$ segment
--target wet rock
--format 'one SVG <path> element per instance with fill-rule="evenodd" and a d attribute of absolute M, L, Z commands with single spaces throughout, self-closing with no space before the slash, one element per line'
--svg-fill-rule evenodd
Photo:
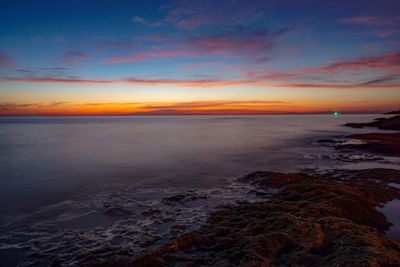
<path fill-rule="evenodd" d="M 400 156 L 400 133 L 369 133 L 367 134 L 354 134 L 347 137 L 351 138 L 366 141 L 365 143 L 359 144 L 346 144 L 337 146 L 338 149 L 356 149 L 365 150 L 369 152 L 379 154 L 396 156 Z"/>
<path fill-rule="evenodd" d="M 385 114 L 400 114 L 400 110 L 395 110 L 397 111 L 393 111 L 384 113 Z"/>
<path fill-rule="evenodd" d="M 345 126 L 355 128 L 363 128 L 365 126 L 375 126 L 373 125 L 367 125 L 364 123 L 349 123 L 345 124 Z"/>
<path fill-rule="evenodd" d="M 396 130 L 400 130 L 400 115 L 388 118 L 379 118 L 379 119 L 372 122 L 366 123 L 348 123 L 344 125 L 346 126 L 355 128 L 372 127 L 376 127 L 380 129 Z"/>
<path fill-rule="evenodd" d="M 174 225 L 169 228 L 173 229 L 177 229 L 184 230 L 190 227 L 187 225 L 180 225 L 176 224 L 178 225 Z"/>
<path fill-rule="evenodd" d="M 161 212 L 161 210 L 157 209 L 149 209 L 142 211 L 142 214 L 145 216 L 149 216 L 157 214 L 160 214 Z"/>
<path fill-rule="evenodd" d="M 257 185 L 258 188 L 265 189 L 274 188 L 278 188 L 284 185 L 298 181 L 306 179 L 312 179 L 314 178 L 306 174 L 301 173 L 291 174 L 287 174 L 275 172 L 261 171 L 256 171 L 245 176 L 239 179 L 239 181 L 244 182 L 248 182 L 254 185 Z"/>
<path fill-rule="evenodd" d="M 121 207 L 110 207 L 112 208 L 108 208 L 104 213 L 105 215 L 116 216 L 130 216 L 134 214 L 133 212 L 125 208 Z"/>
<path fill-rule="evenodd" d="M 159 236 L 152 236 L 150 237 L 145 239 L 140 242 L 140 246 L 143 247 L 147 247 L 153 244 L 157 241 L 161 239 L 163 239 Z"/>
<path fill-rule="evenodd" d="M 166 217 L 162 218 L 162 221 L 165 223 L 173 221 L 177 220 L 176 219 L 172 217 Z"/>
<path fill-rule="evenodd" d="M 175 202 L 182 203 L 190 201 L 194 201 L 200 199 L 205 199 L 209 198 L 205 195 L 200 195 L 194 192 L 190 192 L 190 193 L 181 194 L 177 194 L 169 197 L 163 198 L 162 201 L 167 204 L 172 204 Z"/>
<path fill-rule="evenodd" d="M 252 183 L 261 188 L 270 187 L 282 189 L 268 201 L 225 206 L 211 214 L 206 223 L 199 229 L 183 235 L 175 241 L 132 258 L 110 260 L 104 264 L 123 263 L 122 266 L 240 266 L 396 266 L 400 266 L 400 243 L 387 237 L 383 233 L 390 225 L 383 214 L 376 210 L 375 206 L 400 197 L 400 190 L 387 185 L 388 181 L 395 182 L 400 180 L 400 171 L 380 169 L 359 171 L 350 171 L 342 178 L 340 172 L 335 178 L 330 176 L 311 176 L 303 174 L 286 174 L 271 172 L 255 172 L 240 180 Z"/>

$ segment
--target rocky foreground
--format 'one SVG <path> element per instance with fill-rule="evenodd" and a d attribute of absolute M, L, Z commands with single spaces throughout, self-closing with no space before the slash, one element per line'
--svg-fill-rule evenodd
<path fill-rule="evenodd" d="M 333 171 L 328 175 L 313 176 L 301 173 L 288 174 L 262 171 L 252 173 L 240 179 L 241 182 L 252 184 L 261 191 L 276 192 L 266 201 L 250 203 L 244 202 L 223 206 L 212 213 L 205 224 L 199 229 L 186 234 L 161 247 L 157 247 L 133 258 L 119 256 L 105 262 L 92 262 L 91 266 L 234 266 L 400 266 L 400 242 L 391 239 L 383 233 L 392 225 L 381 212 L 377 211 L 376 207 L 400 197 L 400 171 L 388 169 L 366 169 L 368 170 Z M 400 133 L 370 133 L 349 135 L 349 138 L 363 140 L 361 143 L 339 144 L 337 148 L 363 149 L 373 153 L 400 156 Z M 382 118 L 370 123 L 352 123 L 345 125 L 357 128 L 374 126 L 380 129 L 400 130 L 400 115 L 388 119 Z"/>
<path fill-rule="evenodd" d="M 241 181 L 251 183 L 262 189 L 279 189 L 268 201 L 252 203 L 247 202 L 223 207 L 215 211 L 201 228 L 180 237 L 176 241 L 154 249 L 134 258 L 117 257 L 107 262 L 90 264 L 96 266 L 259 266 L 400 266 L 400 243 L 389 238 L 383 233 L 390 225 L 383 214 L 376 210 L 376 206 L 400 197 L 400 190 L 388 185 L 388 183 L 400 183 L 400 171 L 385 169 L 369 169 L 371 170 L 340 172 L 329 176 L 310 176 L 306 174 L 288 174 L 269 172 L 256 172 L 243 177 Z"/>

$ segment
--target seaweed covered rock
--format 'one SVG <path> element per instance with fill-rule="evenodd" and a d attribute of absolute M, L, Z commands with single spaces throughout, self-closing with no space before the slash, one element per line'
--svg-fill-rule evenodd
<path fill-rule="evenodd" d="M 269 187 L 281 189 L 269 201 L 224 206 L 213 213 L 201 228 L 182 236 L 175 241 L 147 252 L 134 258 L 117 258 L 109 261 L 93 264 L 100 266 L 106 265 L 125 266 L 286 266 L 400 266 L 400 243 L 387 237 L 383 233 L 390 225 L 383 214 L 376 210 L 375 206 L 389 201 L 400 196 L 400 190 L 389 186 L 388 182 L 400 182 L 400 171 L 375 169 L 360 172 L 354 171 L 334 176 L 324 176 L 318 177 L 301 174 L 287 174 L 268 172 L 257 172 L 240 179 L 264 188 Z"/>

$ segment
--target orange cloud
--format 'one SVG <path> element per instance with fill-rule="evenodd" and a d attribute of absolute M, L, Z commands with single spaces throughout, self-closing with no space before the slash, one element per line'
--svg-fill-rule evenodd
<path fill-rule="evenodd" d="M 181 114 L 269 114 L 282 112 L 283 108 L 289 109 L 289 107 L 294 108 L 291 102 L 268 100 L 242 101 L 226 101 L 218 100 L 216 101 L 198 101 L 171 103 L 141 103 L 135 102 L 95 103 L 80 103 L 60 102 L 21 104 L 8 103 L 0 104 L 0 115 L 28 115 L 32 114 L 41 115 L 146 115 L 157 114 L 161 115 L 174 114 L 176 115 Z"/>
<path fill-rule="evenodd" d="M 178 51 L 162 51 L 160 52 L 148 52 L 138 53 L 134 55 L 130 56 L 117 57 L 109 60 L 105 63 L 118 63 L 137 62 L 144 61 L 148 59 L 150 57 L 166 57 L 173 56 L 178 54 Z"/>
<path fill-rule="evenodd" d="M 236 114 L 282 114 L 290 112 L 317 112 L 326 111 L 329 106 L 333 109 L 338 108 L 343 111 L 371 110 L 371 108 L 392 109 L 399 105 L 396 101 L 383 102 L 375 103 L 374 107 L 367 101 L 343 101 L 339 102 L 335 101 L 321 103 L 316 100 L 301 102 L 302 103 L 274 100 L 255 100 L 237 101 L 212 100 L 208 101 L 170 102 L 121 102 L 99 103 L 88 103 L 56 102 L 23 104 L 9 103 L 0 103 L 0 116 L 46 115 L 63 116 L 85 115 L 89 116 L 94 115 L 185 115 L 209 115 L 213 114 L 217 115 Z"/>

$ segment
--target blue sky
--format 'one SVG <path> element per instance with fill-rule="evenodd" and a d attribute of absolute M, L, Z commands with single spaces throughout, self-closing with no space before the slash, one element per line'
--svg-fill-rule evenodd
<path fill-rule="evenodd" d="M 146 112 L 176 114 L 228 113 L 263 114 L 286 112 L 311 112 L 335 110 L 364 111 L 396 108 L 400 102 L 400 1 L 212 1 L 199 1 L 50 1 L 2 1 L 0 5 L 1 14 L 0 43 L 0 115 L 29 114 L 57 115 L 68 114 L 142 114 Z"/>

